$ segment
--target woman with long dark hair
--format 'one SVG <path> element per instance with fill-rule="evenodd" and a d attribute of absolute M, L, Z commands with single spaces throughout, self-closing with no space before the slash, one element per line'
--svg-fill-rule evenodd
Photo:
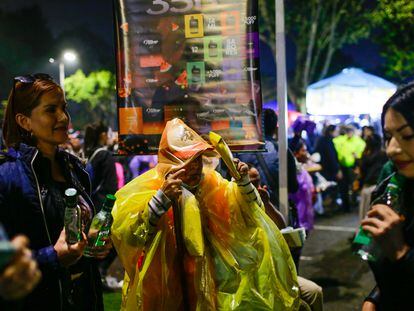
<path fill-rule="evenodd" d="M 393 163 L 391 175 L 380 183 L 373 195 L 373 202 L 384 192 L 391 179 L 405 179 L 405 183 L 399 183 L 402 194 L 393 208 L 383 204 L 374 204 L 361 224 L 363 229 L 370 233 L 379 249 L 379 254 L 376 261 L 371 262 L 371 267 L 378 285 L 364 303 L 363 310 L 413 310 L 412 290 L 414 286 L 414 84 L 412 83 L 397 91 L 387 102 L 383 108 L 382 119 L 387 156 Z"/>
<path fill-rule="evenodd" d="M 50 76 L 42 74 L 15 77 L 6 109 L 3 127 L 4 140 L 8 149 L 0 154 L 0 221 L 4 224 L 7 234 L 11 237 L 21 233 L 30 239 L 34 256 L 42 272 L 43 279 L 34 291 L 16 305 L 0 301 L 0 310 L 21 309 L 26 310 L 103 310 L 100 276 L 94 258 L 83 258 L 83 251 L 86 244 L 86 235 L 77 244 L 67 244 L 64 226 L 64 214 L 65 208 L 64 193 L 67 188 L 75 188 L 79 196 L 79 204 L 82 210 L 82 224 L 87 228 L 94 214 L 94 207 L 89 195 L 90 183 L 82 164 L 77 158 L 59 148 L 68 138 L 68 127 L 70 119 L 62 88 L 52 80 Z M 104 250 L 98 257 L 104 258 L 109 250 Z"/>

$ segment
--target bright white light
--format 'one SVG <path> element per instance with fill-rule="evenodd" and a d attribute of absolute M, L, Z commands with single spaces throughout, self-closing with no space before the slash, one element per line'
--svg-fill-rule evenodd
<path fill-rule="evenodd" d="M 55 61 L 55 59 L 53 58 L 49 58 L 49 62 L 52 63 L 56 62 Z"/>
<path fill-rule="evenodd" d="M 71 51 L 65 51 L 63 55 L 63 59 L 69 62 L 74 62 L 77 58 L 77 57 L 75 53 Z"/>

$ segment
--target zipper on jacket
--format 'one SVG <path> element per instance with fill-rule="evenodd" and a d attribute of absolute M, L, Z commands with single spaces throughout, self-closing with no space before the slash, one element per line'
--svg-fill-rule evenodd
<path fill-rule="evenodd" d="M 44 211 L 43 202 L 40 187 L 36 173 L 34 169 L 33 163 L 39 152 L 37 149 L 31 161 L 31 166 L 32 172 L 34 176 L 36 184 L 38 196 L 39 201 L 42 213 L 44 223 L 47 235 L 50 245 L 53 245 L 51 239 L 47 224 L 47 223 Z M 62 297 L 63 295 L 62 290 L 62 286 L 60 278 L 58 278 L 59 286 L 59 294 L 60 306 L 60 310 L 63 310 L 63 301 Z"/>

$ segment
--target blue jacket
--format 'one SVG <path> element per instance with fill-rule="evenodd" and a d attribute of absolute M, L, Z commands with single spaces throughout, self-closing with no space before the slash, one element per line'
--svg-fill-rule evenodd
<path fill-rule="evenodd" d="M 47 162 L 36 148 L 21 144 L 17 150 L 11 148 L 4 152 L 0 152 L 0 221 L 4 226 L 9 237 L 13 237 L 18 234 L 25 234 L 30 240 L 30 246 L 42 272 L 42 281 L 33 292 L 24 299 L 16 304 L 24 309 L 37 310 L 55 310 L 66 309 L 65 297 L 73 284 L 70 280 L 72 266 L 68 269 L 60 266 L 53 246 L 56 242 L 63 227 L 63 218 L 55 221 L 57 215 L 50 215 L 54 207 L 45 199 L 48 189 L 40 182 L 40 178 L 48 178 L 46 174 L 51 172 L 50 167 L 45 166 Z M 82 164 L 77 158 L 62 150 L 58 150 L 56 157 L 63 166 L 63 171 L 67 182 L 76 188 L 89 205 L 94 206 L 89 197 L 90 189 L 89 175 L 84 170 Z M 76 265 L 84 274 L 82 287 L 86 284 L 90 291 L 89 295 L 88 304 L 84 309 L 93 310 L 102 310 L 102 299 L 99 274 L 92 259 L 82 258 Z M 11 304 L 4 308 L 0 300 L 0 310 L 16 308 Z M 82 310 L 82 307 L 75 310 Z"/>

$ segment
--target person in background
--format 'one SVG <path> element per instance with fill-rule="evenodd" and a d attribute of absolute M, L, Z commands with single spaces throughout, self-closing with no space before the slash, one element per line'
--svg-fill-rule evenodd
<path fill-rule="evenodd" d="M 157 163 L 157 156 L 155 155 L 138 155 L 133 157 L 129 163 L 129 168 L 132 174 L 132 179 L 133 179 L 144 173 L 150 169 L 154 168 Z"/>
<path fill-rule="evenodd" d="M 95 122 L 95 123 L 87 125 L 85 129 L 84 148 L 85 155 L 87 159 L 87 170 L 90 176 L 92 185 L 92 199 L 98 211 L 101 209 L 105 200 L 106 194 L 115 194 L 118 188 L 118 179 L 115 161 L 111 151 L 108 150 L 108 134 L 109 128 L 102 122 Z M 105 290 L 119 289 L 118 281 L 112 276 L 108 275 L 109 268 L 117 256 L 115 249 L 113 247 L 108 256 L 99 263 L 99 269 L 101 274 L 102 282 Z"/>
<path fill-rule="evenodd" d="M 337 152 L 334 145 L 333 140 L 337 135 L 337 126 L 333 125 L 327 125 L 323 130 L 322 136 L 319 137 L 316 143 L 315 148 L 315 152 L 320 154 L 320 163 L 322 166 L 321 175 L 329 182 L 337 182 L 342 179 L 342 172 L 339 165 Z M 319 194 L 321 198 L 320 209 L 314 209 L 320 214 L 324 214 L 325 210 L 324 207 L 333 207 L 335 203 L 337 195 L 337 187 L 333 187 L 325 191 L 321 194 Z"/>
<path fill-rule="evenodd" d="M 386 155 L 382 147 L 382 141 L 380 136 L 376 134 L 371 135 L 366 138 L 366 146 L 363 153 L 358 166 L 360 183 L 361 187 L 361 192 L 359 208 L 359 219 L 362 220 L 365 216 L 369 209 L 371 200 L 371 194 L 374 190 L 376 186 L 381 170 L 387 161 Z"/>
<path fill-rule="evenodd" d="M 337 152 L 334 145 L 333 140 L 336 136 L 337 128 L 335 125 L 327 125 L 323 131 L 323 135 L 319 137 L 315 147 L 315 152 L 319 153 L 321 158 L 320 162 L 322 166 L 321 175 L 329 181 L 336 181 L 341 179 L 341 173 L 339 165 Z"/>
<path fill-rule="evenodd" d="M 248 154 L 242 154 L 238 155 L 241 161 L 248 163 L 257 168 L 262 179 L 264 185 L 266 185 L 270 195 L 271 203 L 278 208 L 279 204 L 279 151 L 277 139 L 277 129 L 278 119 L 276 113 L 271 109 L 263 109 L 263 118 L 265 141 L 265 146 L 266 152 L 262 153 Z M 298 187 L 296 172 L 296 164 L 295 159 L 291 151 L 288 149 L 287 153 L 288 163 L 287 173 L 288 175 L 288 193 L 294 193 L 297 191 Z"/>
<path fill-rule="evenodd" d="M 39 282 L 41 278 L 41 273 L 36 262 L 32 257 L 32 253 L 28 247 L 29 242 L 26 237 L 21 235 L 16 237 L 10 242 L 15 249 L 15 253 L 13 256 L 11 261 L 4 267 L 0 273 L 0 297 L 6 300 L 16 300 L 24 297 L 32 291 Z"/>
<path fill-rule="evenodd" d="M 108 149 L 108 132 L 109 128 L 101 122 L 97 122 L 92 124 L 88 124 L 85 128 L 84 149 L 85 154 L 89 167 L 88 172 L 90 175 L 92 186 L 92 199 L 96 207 L 100 209 L 104 201 L 107 194 L 114 194 L 117 190 L 117 183 L 115 161 L 113 155 Z"/>
<path fill-rule="evenodd" d="M 69 131 L 69 139 L 68 141 L 66 150 L 70 153 L 77 156 L 82 160 L 84 160 L 85 156 L 83 150 L 83 137 L 80 131 L 76 131 L 72 129 L 72 130 Z"/>
<path fill-rule="evenodd" d="M 255 186 L 259 193 L 265 208 L 266 213 L 273 221 L 277 225 L 280 230 L 286 228 L 286 222 L 283 216 L 275 207 L 270 201 L 270 195 L 265 184 L 263 187 L 261 184 L 261 179 L 258 171 L 255 167 L 248 163 L 249 169 L 248 173 L 250 180 L 253 186 Z M 300 291 L 300 298 L 309 306 L 312 311 L 319 311 L 323 310 L 323 292 L 322 288 L 315 283 L 302 277 L 298 276 L 298 280 Z"/>
<path fill-rule="evenodd" d="M 309 169 L 314 170 L 308 164 L 308 160 L 309 158 L 306 145 L 304 141 L 300 140 L 295 142 L 296 144 L 290 146 L 297 161 L 297 177 L 299 188 L 294 194 L 289 195 L 290 199 L 295 203 L 297 211 L 298 216 L 299 226 L 305 228 L 308 234 L 313 228 L 314 224 L 314 220 L 313 197 L 315 190 L 312 177 L 308 171 Z M 320 166 L 317 167 L 320 169 Z"/>
<path fill-rule="evenodd" d="M 354 169 L 356 164 L 356 160 L 360 158 L 365 147 L 365 142 L 359 136 L 355 135 L 355 130 L 352 126 L 348 126 L 344 128 L 345 134 L 337 136 L 333 140 L 338 155 L 338 159 L 340 166 L 342 174 L 342 178 L 339 183 L 339 190 L 342 201 L 342 207 L 344 212 L 350 212 L 351 208 L 351 204 L 350 195 L 352 192 L 352 186 L 355 178 Z"/>
<path fill-rule="evenodd" d="M 393 173 L 380 183 L 373 194 L 373 201 L 383 193 L 391 178 L 395 174 L 405 177 L 406 181 L 402 186 L 402 196 L 397 203 L 399 212 L 383 204 L 376 204 L 372 206 L 365 219 L 361 221 L 362 228 L 370 234 L 376 242 L 380 252 L 379 258 L 375 261 L 369 263 L 374 274 L 377 286 L 367 298 L 362 307 L 362 311 L 382 310 L 386 311 L 397 310 L 413 310 L 414 266 L 414 145 L 414 83 L 410 83 L 399 90 L 385 103 L 382 114 L 382 122 L 387 156 L 393 162 L 393 166 L 383 167 Z"/>
<path fill-rule="evenodd" d="M 85 233 L 78 243 L 68 245 L 64 228 L 64 214 L 65 208 L 64 193 L 67 188 L 75 188 L 79 194 L 78 198 L 82 213 L 82 225 L 87 229 L 94 214 L 94 207 L 90 197 L 90 182 L 87 174 L 78 158 L 59 148 L 68 138 L 68 128 L 70 119 L 62 88 L 54 82 L 46 73 L 14 77 L 13 86 L 8 99 L 3 126 L 4 139 L 8 149 L 0 153 L 0 222 L 4 225 L 7 235 L 12 238 L 19 234 L 23 234 L 29 238 L 33 255 L 42 273 L 42 280 L 34 290 L 15 305 L 14 302 L 0 300 L 0 310 L 16 310 L 20 305 L 23 310 L 103 310 L 103 303 L 100 276 L 94 258 L 83 257 L 83 250 L 87 243 Z M 101 259 L 107 255 L 111 246 L 109 242 L 95 258 Z"/>
<path fill-rule="evenodd" d="M 376 135 L 375 130 L 373 126 L 363 126 L 361 130 L 361 137 L 365 142 L 369 137 L 373 137 L 371 136 Z"/>

